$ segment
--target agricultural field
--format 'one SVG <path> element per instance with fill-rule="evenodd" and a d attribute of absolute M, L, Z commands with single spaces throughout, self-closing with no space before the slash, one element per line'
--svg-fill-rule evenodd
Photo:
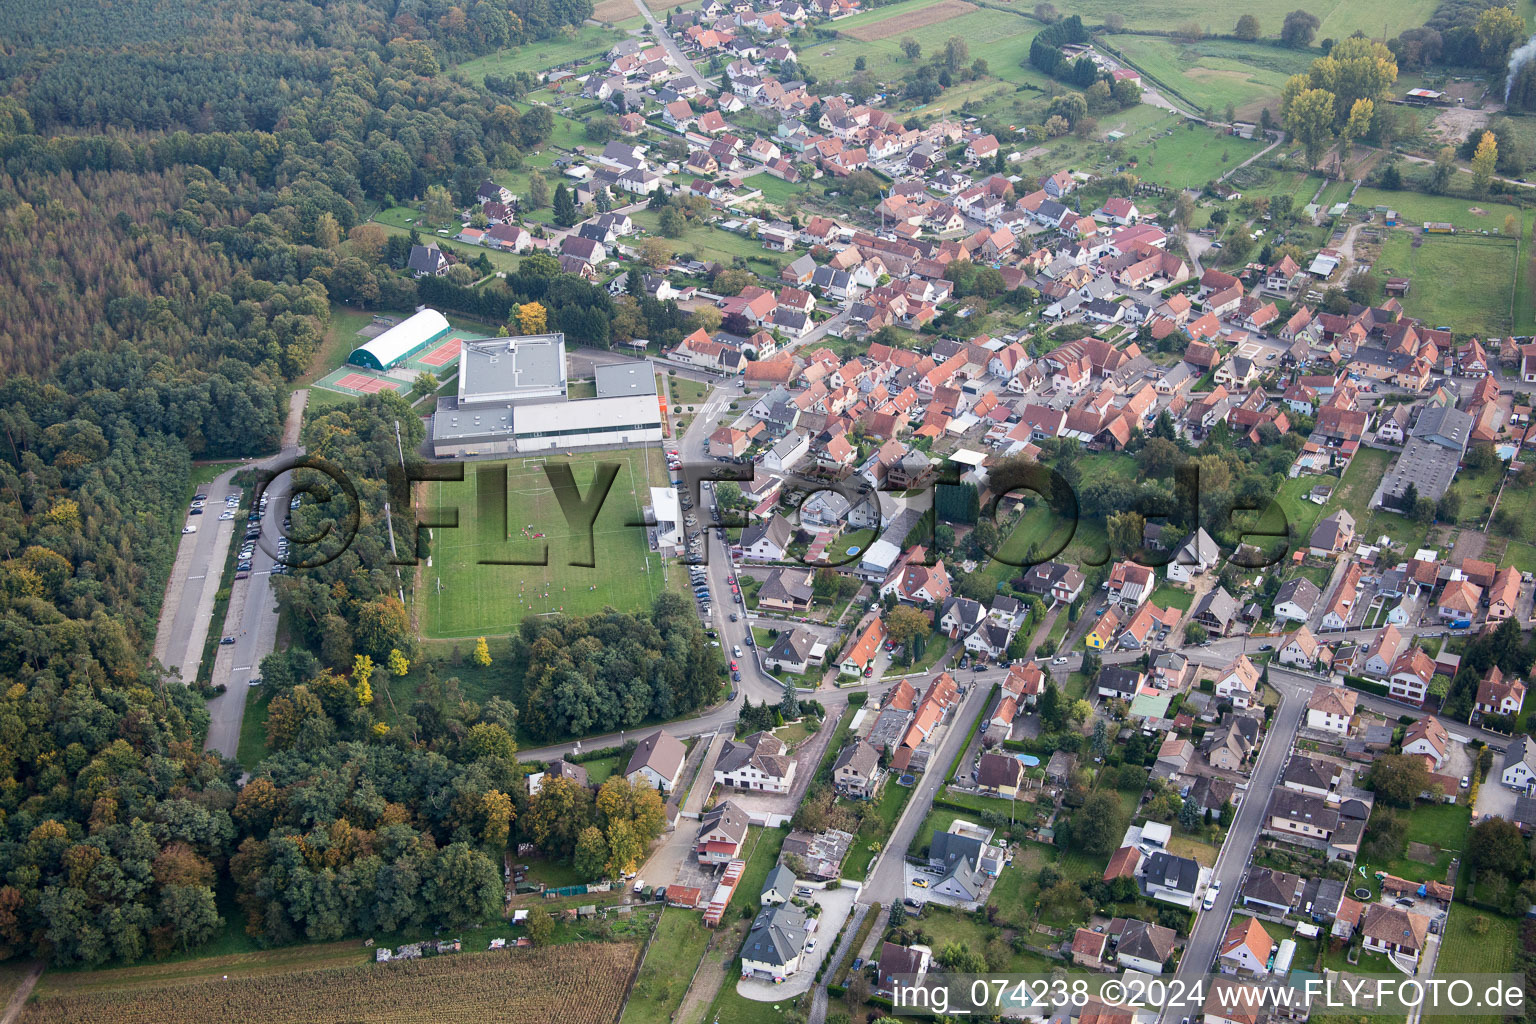
<path fill-rule="evenodd" d="M 792 254 L 778 254 L 765 249 L 761 242 L 733 232 L 723 230 L 706 223 L 690 223 L 682 238 L 671 239 L 659 234 L 659 213 L 651 210 L 639 210 L 630 214 L 636 228 L 665 239 L 677 254 L 690 253 L 702 260 L 713 260 L 729 266 L 739 258 L 755 265 L 751 269 L 764 273 L 769 267 L 780 268 L 782 263 L 794 258 Z M 777 276 L 778 269 L 773 269 L 773 276 Z"/>
<path fill-rule="evenodd" d="M 879 10 L 867 16 L 858 24 L 844 25 L 839 31 L 856 39 L 870 41 L 906 34 L 959 17 L 977 10 L 976 6 L 964 0 L 938 0 L 938 2 L 903 9 L 895 12 Z"/>
<path fill-rule="evenodd" d="M 1450 222 L 1460 231 L 1499 232 L 1508 213 L 1521 214 L 1518 207 L 1491 199 L 1476 200 L 1458 196 L 1439 196 L 1416 192 L 1390 191 L 1362 186 L 1353 200 L 1354 205 L 1368 209 L 1379 206 L 1397 210 L 1402 224 L 1411 227 L 1421 226 L 1423 222 Z"/>
<path fill-rule="evenodd" d="M 912 70 L 914 63 L 903 55 L 899 44 L 905 37 L 915 38 L 923 47 L 922 59 L 939 49 L 951 35 L 966 41 L 971 61 L 980 58 L 988 61 L 989 75 L 985 80 L 960 84 L 946 91 L 937 103 L 924 108 L 925 113 L 946 106 L 959 95 L 965 96 L 959 103 L 975 99 L 978 91 L 998 84 L 999 79 L 1007 83 L 1043 85 L 1045 79 L 1027 66 L 1028 47 L 1039 27 L 1038 23 L 1011 12 L 990 8 L 978 8 L 965 0 L 907 0 L 836 22 L 839 39 L 808 41 L 797 48 L 801 60 L 823 78 L 842 80 L 852 77 L 856 59 L 865 58 L 868 72 L 878 81 L 895 82 Z"/>
<path fill-rule="evenodd" d="M 1098 25 L 1109 12 L 1122 14 L 1130 28 L 1166 31 L 1188 25 L 1198 26 L 1205 34 L 1230 33 L 1241 14 L 1252 14 L 1259 18 L 1262 36 L 1277 39 L 1281 27 L 1282 9 L 1249 0 L 1230 3 L 1219 0 L 1158 0 L 1127 6 L 1111 0 L 1085 0 L 1071 6 L 1067 12 L 1080 14 L 1086 24 Z M 1356 0 L 1352 2 L 1310 8 L 1323 20 L 1316 37 L 1344 38 L 1358 29 L 1375 38 L 1394 36 L 1406 29 L 1422 25 L 1436 8 L 1436 0 L 1409 0 L 1399 3 L 1388 0 Z"/>
<path fill-rule="evenodd" d="M 190 962 L 203 969 L 193 975 L 184 963 L 114 971 L 46 975 L 20 1018 L 26 1024 L 72 1024 L 110 1020 L 124 1024 L 154 1024 L 172 1019 L 180 1024 L 225 1024 L 229 1021 L 260 1020 L 274 1024 L 302 1024 L 337 1019 L 337 1013 L 373 1024 L 482 1024 L 487 1020 L 558 1020 L 565 1024 L 609 1024 L 615 1018 L 640 949 L 636 943 L 584 943 L 544 949 L 525 948 L 493 953 L 463 954 L 389 964 L 362 963 L 365 950 L 349 942 L 345 965 L 325 953 L 334 947 L 301 946 L 283 952 L 289 962 L 276 970 L 230 966 L 222 976 L 209 960 Z M 239 958 L 256 963 L 276 955 L 263 953 Z"/>
<path fill-rule="evenodd" d="M 1410 290 L 1402 300 L 1407 315 L 1419 318 L 1432 326 L 1449 325 L 1459 332 L 1483 336 L 1512 334 L 1513 309 L 1518 267 L 1516 242 L 1508 239 L 1466 235 L 1424 236 L 1418 248 L 1407 232 L 1393 231 L 1384 244 L 1375 270 L 1383 277 L 1406 277 L 1412 281 Z"/>
<path fill-rule="evenodd" d="M 1149 36 L 1116 36 L 1110 41 L 1133 65 L 1198 109 L 1210 109 L 1220 114 L 1229 102 L 1242 115 L 1247 114 L 1256 120 L 1258 106 L 1275 101 L 1288 76 L 1305 71 L 1313 55 L 1265 44 L 1216 39 L 1185 43 L 1169 38 Z"/>
<path fill-rule="evenodd" d="M 1137 159 L 1136 174 L 1143 181 L 1170 187 L 1198 189 L 1207 182 L 1237 167 L 1265 147 L 1263 142 L 1217 133 L 1170 114 L 1163 125 L 1154 126 L 1144 144 L 1141 138 L 1122 140 L 1122 146 Z"/>
<path fill-rule="evenodd" d="M 619 470 L 592 526 L 592 568 L 569 564 L 574 559 L 587 559 L 586 534 L 569 527 L 540 458 L 476 464 L 463 480 L 425 484 L 417 496 L 421 508 L 458 509 L 459 527 L 431 530 L 431 562 L 421 565 L 420 614 L 422 634 L 428 638 L 468 638 L 509 633 L 525 615 L 589 614 L 609 605 L 627 612 L 646 608 L 663 588 L 662 558 L 649 552 L 645 532 L 638 527 L 650 486 L 666 483 L 659 452 L 651 448 L 575 455 L 558 461 L 570 467 L 581 494 L 587 495 L 600 463 L 618 463 Z M 508 471 L 504 523 L 478 519 L 477 474 L 501 466 Z M 534 560 L 547 550 L 545 565 L 481 564 L 484 559 Z"/>
<path fill-rule="evenodd" d="M 1520 920 L 1469 907 L 1459 901 L 1451 905 L 1446 931 L 1436 964 L 1436 974 L 1442 976 L 1476 972 L 1489 973 L 1516 971 L 1516 953 L 1520 946 Z M 1428 1024 L 1498 1024 L 1502 1016 L 1496 1012 L 1486 1015 L 1445 1017 L 1427 1016 L 1422 1019 Z"/>

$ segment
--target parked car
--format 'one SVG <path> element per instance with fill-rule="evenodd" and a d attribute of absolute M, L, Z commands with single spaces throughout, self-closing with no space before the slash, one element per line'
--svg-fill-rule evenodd
<path fill-rule="evenodd" d="M 220 645 L 231 645 L 236 642 L 236 638 L 232 636 L 223 636 L 220 641 Z"/>
<path fill-rule="evenodd" d="M 197 526 L 190 524 L 185 526 L 182 532 L 184 535 L 197 533 Z"/>

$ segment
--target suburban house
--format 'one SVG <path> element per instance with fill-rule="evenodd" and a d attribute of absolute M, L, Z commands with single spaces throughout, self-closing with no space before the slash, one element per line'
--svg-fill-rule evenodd
<path fill-rule="evenodd" d="M 1279 870 L 1255 866 L 1251 868 L 1242 889 L 1242 901 L 1245 906 L 1257 906 L 1260 910 L 1282 915 L 1289 914 L 1298 904 L 1304 883 L 1299 875 Z"/>
<path fill-rule="evenodd" d="M 753 522 L 743 532 L 739 541 L 743 559 L 757 561 L 777 561 L 782 560 L 793 538 L 793 528 L 783 516 L 774 513 L 766 519 Z"/>
<path fill-rule="evenodd" d="M 913 983 L 927 972 L 930 962 L 930 953 L 926 947 L 909 947 L 886 941 L 882 946 L 878 961 L 877 991 L 890 991 L 897 977 L 907 979 L 909 983 Z"/>
<path fill-rule="evenodd" d="M 1305 577 L 1298 577 L 1283 583 L 1276 595 L 1274 609 L 1274 617 L 1278 620 L 1285 620 L 1303 623 L 1309 621 L 1321 598 L 1321 592 L 1313 582 Z"/>
<path fill-rule="evenodd" d="M 929 887 L 932 891 L 960 901 L 974 901 L 980 897 L 986 881 L 980 869 L 981 860 L 987 844 L 978 836 L 935 830 L 930 841 L 928 863 L 931 868 L 942 873 L 940 879 Z"/>
<path fill-rule="evenodd" d="M 855 739 L 842 749 L 834 762 L 832 774 L 834 787 L 840 795 L 861 799 L 869 799 L 876 795 L 883 776 L 879 764 L 879 751 L 863 739 Z"/>
<path fill-rule="evenodd" d="M 774 568 L 763 581 L 758 592 L 758 606 L 762 611 L 803 612 L 810 608 L 813 600 L 813 572 L 805 567 L 781 567 Z"/>
<path fill-rule="evenodd" d="M 1507 679 L 1496 665 L 1480 682 L 1474 704 L 1475 711 L 1481 715 L 1517 716 L 1521 710 L 1526 693 L 1526 685 L 1520 679 Z"/>
<path fill-rule="evenodd" d="M 788 672 L 794 674 L 804 674 L 810 667 L 822 665 L 828 645 L 816 635 L 803 627 L 796 626 L 780 632 L 773 645 L 763 656 L 764 666 L 771 670 Z"/>
<path fill-rule="evenodd" d="M 788 903 L 764 908 L 754 921 L 741 950 L 742 973 L 781 981 L 799 970 L 808 930 L 806 917 L 801 910 Z"/>
<path fill-rule="evenodd" d="M 701 815 L 695 846 L 696 855 L 701 864 L 723 864 L 739 857 L 750 824 L 748 814 L 728 799 Z"/>
<path fill-rule="evenodd" d="M 1215 693 L 1219 697 L 1230 701 L 1234 707 L 1245 708 L 1256 700 L 1260 679 L 1260 672 L 1246 655 L 1240 654 L 1235 660 L 1219 670 L 1215 682 Z"/>
<path fill-rule="evenodd" d="M 1296 838 L 1318 844 L 1325 843 L 1339 826 L 1339 811 L 1329 807 L 1322 799 L 1284 787 L 1275 790 L 1271 802 L 1265 828 L 1286 838 Z"/>
<path fill-rule="evenodd" d="M 1319 686 L 1310 694 L 1306 707 L 1306 728 L 1332 733 L 1342 737 L 1347 737 L 1358 699 L 1356 692 L 1339 687 Z"/>
<path fill-rule="evenodd" d="M 1529 794 L 1536 788 L 1536 741 L 1528 736 L 1522 736 L 1510 744 L 1506 749 L 1500 780 L 1505 786 Z"/>
<path fill-rule="evenodd" d="M 841 674 L 854 676 L 871 674 L 873 663 L 886 638 L 886 630 L 882 619 L 877 616 L 873 618 L 865 629 L 850 647 L 839 667 Z"/>
<path fill-rule="evenodd" d="M 1316 638 L 1304 624 L 1284 637 L 1276 649 L 1276 660 L 1279 664 L 1311 671 L 1317 666 L 1320 645 Z"/>
<path fill-rule="evenodd" d="M 760 894 L 759 903 L 768 906 L 790 903 L 799 881 L 792 871 L 786 866 L 779 864 L 770 869 Z"/>
<path fill-rule="evenodd" d="M 1154 975 L 1162 974 L 1165 964 L 1172 955 L 1177 945 L 1177 934 L 1173 929 L 1135 919 L 1114 918 L 1106 929 L 1114 945 L 1116 959 L 1122 968 Z"/>
<path fill-rule="evenodd" d="M 1391 955 L 1395 954 L 1416 963 L 1424 948 L 1429 931 L 1430 917 L 1383 903 L 1371 903 L 1364 911 L 1359 928 L 1364 938 L 1364 947 L 1369 951 Z"/>
<path fill-rule="evenodd" d="M 1021 761 L 1009 754 L 986 752 L 981 755 L 976 779 L 978 787 L 985 792 L 994 793 L 1005 798 L 1012 799 L 1016 797 L 1024 779 L 1024 767 Z"/>
<path fill-rule="evenodd" d="M 1162 850 L 1157 850 L 1147 857 L 1142 868 L 1142 880 L 1145 893 L 1149 898 L 1193 909 L 1200 877 L 1200 866 L 1195 860 L 1174 855 Z"/>
<path fill-rule="evenodd" d="M 1268 975 L 1275 944 L 1258 918 L 1235 918 L 1226 932 L 1218 948 L 1218 960 L 1222 973 L 1250 976 Z"/>
<path fill-rule="evenodd" d="M 717 784 L 740 789 L 778 793 L 788 793 L 792 787 L 796 765 L 794 759 L 788 756 L 783 742 L 769 732 L 758 732 L 739 741 L 727 740 L 721 748 L 715 764 L 714 777 Z"/>
<path fill-rule="evenodd" d="M 1433 716 L 1427 716 L 1412 723 L 1406 727 L 1401 748 L 1402 754 L 1423 756 L 1432 771 L 1436 771 L 1444 766 L 1450 752 L 1450 737 L 1444 726 Z"/>
<path fill-rule="evenodd" d="M 639 742 L 626 768 L 625 777 L 632 783 L 641 782 L 669 794 L 678 783 L 686 755 L 686 748 L 683 743 L 663 730 L 659 730 Z"/>
<path fill-rule="evenodd" d="M 1239 608 L 1236 600 L 1221 585 L 1217 585 L 1198 601 L 1191 613 L 1192 619 L 1217 637 L 1227 636 L 1237 619 Z"/>

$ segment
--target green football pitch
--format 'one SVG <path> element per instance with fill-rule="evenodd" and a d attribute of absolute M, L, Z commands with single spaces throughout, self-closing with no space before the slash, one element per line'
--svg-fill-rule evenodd
<path fill-rule="evenodd" d="M 632 449 L 565 456 L 561 454 L 466 464 L 464 481 L 424 483 L 418 493 L 419 511 L 457 509 L 458 527 L 430 529 L 430 561 L 423 564 L 418 593 L 421 633 L 428 638 L 461 638 L 508 634 L 528 615 L 589 614 L 609 605 L 624 612 L 645 609 L 664 587 L 662 558 L 649 550 L 645 528 L 628 524 L 642 522 L 650 486 L 665 486 L 668 478 L 658 449 Z M 545 467 L 568 467 L 582 503 L 594 501 L 593 484 L 604 464 L 618 467 L 591 527 L 591 547 L 584 530 L 570 525 Z M 505 471 L 505 503 L 496 500 Z"/>

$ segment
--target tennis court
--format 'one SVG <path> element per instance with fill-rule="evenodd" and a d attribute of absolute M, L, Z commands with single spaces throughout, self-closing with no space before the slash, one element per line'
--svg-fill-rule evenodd
<path fill-rule="evenodd" d="M 374 394 L 386 389 L 399 390 L 399 383 L 377 376 L 354 372 L 345 372 L 334 380 L 327 378 L 320 382 L 322 386 L 328 386 L 334 389 L 360 394 Z"/>
<path fill-rule="evenodd" d="M 455 337 L 450 339 L 432 351 L 419 357 L 416 361 L 430 367 L 440 367 L 457 359 L 462 347 L 462 338 Z"/>

